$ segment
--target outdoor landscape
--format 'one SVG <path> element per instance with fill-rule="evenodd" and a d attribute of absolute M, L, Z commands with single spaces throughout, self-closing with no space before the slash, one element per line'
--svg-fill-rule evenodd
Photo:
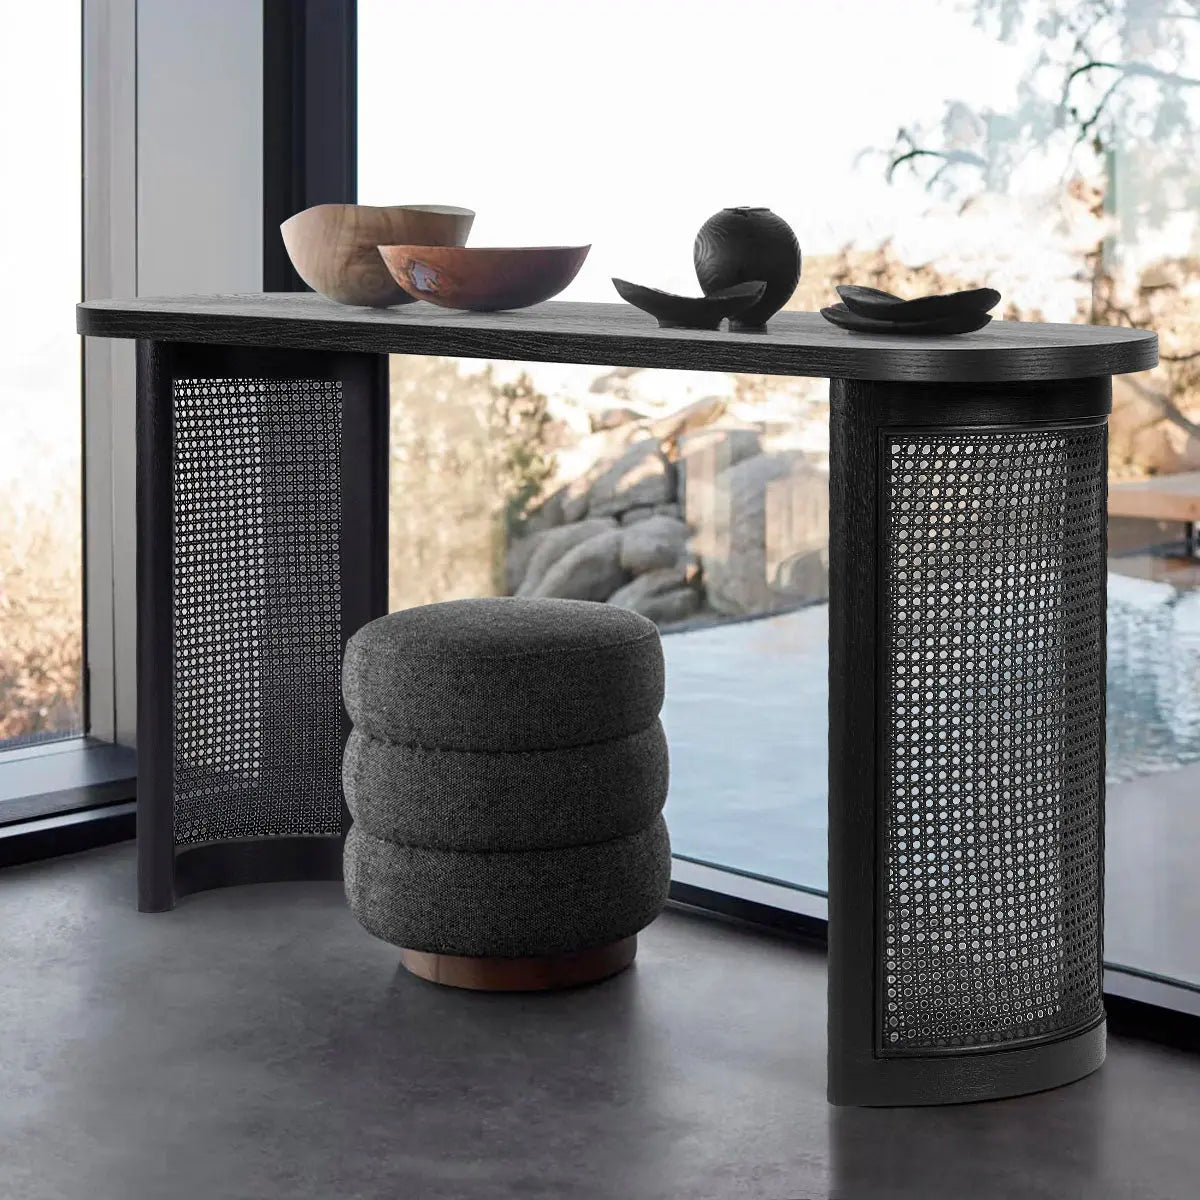
<path fill-rule="evenodd" d="M 825 770 L 827 385 L 812 380 L 397 359 L 393 364 L 393 456 L 392 606 L 470 594 L 568 595 L 627 605 L 655 619 L 667 636 L 668 693 L 664 716 L 672 749 L 671 825 L 677 853 L 820 891 L 825 882 Z M 1159 332 L 1163 362 L 1153 373 L 1115 379 L 1109 479 L 1120 482 L 1200 470 L 1200 234 L 1196 162 L 1200 6 L 1144 2 L 1049 3 L 979 0 L 956 8 L 973 27 L 1020 52 L 1009 95 L 985 106 L 954 99 L 857 155 L 857 179 L 872 171 L 896 191 L 898 215 L 920 185 L 920 220 L 898 220 L 896 236 L 850 237 L 824 252 L 798 230 L 806 255 L 802 281 L 788 308 L 811 311 L 832 300 L 835 284 L 854 281 L 910 296 L 989 284 L 1002 290 L 1001 317 L 1149 327 Z M 1183 559 L 1182 529 L 1126 522 L 1110 563 L 1108 778 L 1113 785 L 1200 762 L 1200 567 Z M 1114 789 L 1114 809 L 1124 821 L 1127 801 Z M 663 278 L 662 285 L 686 291 L 687 281 Z"/>
<path fill-rule="evenodd" d="M 827 560 L 828 385 L 818 380 L 396 357 L 392 364 L 391 604 L 396 607 L 479 594 L 570 595 L 628 605 L 661 624 L 678 686 L 717 705 L 728 678 L 701 670 L 701 661 L 732 663 L 802 645 L 803 670 L 820 673 Z M 895 196 L 895 234 L 864 215 L 861 233 L 818 234 L 791 215 L 800 195 L 731 195 L 728 202 L 766 202 L 795 223 L 805 255 L 803 277 L 788 308 L 811 311 L 832 300 L 834 284 L 853 281 L 911 295 L 987 283 L 1002 290 L 1002 317 L 1152 326 L 1161 336 L 1162 365 L 1150 374 L 1116 380 L 1109 463 L 1115 482 L 1200 469 L 1200 176 L 1196 174 L 1200 5 L 1152 0 L 973 0 L 952 7 L 964 38 L 987 39 L 1013 64 L 1010 91 L 981 101 L 955 98 L 896 111 L 836 166 L 883 207 Z M 82 639 L 77 368 L 69 334 L 53 344 L 56 424 L 29 397 L 46 379 L 9 370 L 0 383 L 0 745 L 79 729 Z M 1200 620 L 1196 570 L 1148 552 L 1112 561 L 1110 774 L 1120 779 L 1200 759 Z M 739 772 L 760 771 L 780 756 L 768 739 Z M 683 247 L 695 226 L 673 226 L 669 210 L 658 218 Z M 684 776 L 701 758 L 691 746 L 676 756 Z M 803 697 L 808 721 L 820 721 L 820 696 Z M 607 292 L 581 290 L 563 298 L 617 299 Z M 785 709 L 784 682 L 774 680 L 773 706 Z M 366 133 L 363 160 L 383 161 Z M 1146 569 L 1147 559 L 1174 562 L 1180 570 Z"/>

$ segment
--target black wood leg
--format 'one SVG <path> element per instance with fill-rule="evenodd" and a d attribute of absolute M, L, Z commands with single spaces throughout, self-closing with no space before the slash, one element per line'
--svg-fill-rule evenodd
<path fill-rule="evenodd" d="M 187 892 L 234 883 L 341 878 L 341 845 L 349 823 L 340 784 L 340 757 L 349 728 L 340 699 L 340 664 L 345 641 L 362 624 L 387 610 L 387 356 L 230 348 L 144 342 L 139 344 L 137 481 L 139 760 L 138 817 L 139 909 L 163 912 Z"/>
<path fill-rule="evenodd" d="M 971 1101 L 1035 1091 L 1076 1079 L 1101 1065 L 1105 1043 L 1102 983 L 1105 626 L 1106 424 L 1112 401 L 1109 378 L 1015 385 L 918 385 L 834 380 L 831 387 L 829 1098 L 835 1104 L 898 1105 Z"/>
<path fill-rule="evenodd" d="M 138 908 L 146 913 L 169 910 L 174 904 L 174 839 L 172 790 L 173 696 L 171 673 L 172 651 L 172 510 L 173 478 L 171 380 L 171 347 L 141 340 L 137 345 L 136 468 L 136 506 L 137 700 L 138 748 L 137 816 Z"/>

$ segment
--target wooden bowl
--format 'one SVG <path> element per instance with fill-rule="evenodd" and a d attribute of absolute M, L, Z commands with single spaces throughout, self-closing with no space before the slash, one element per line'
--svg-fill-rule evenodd
<path fill-rule="evenodd" d="M 414 297 L 448 308 L 485 311 L 521 308 L 537 304 L 561 292 L 575 278 L 591 247 L 437 247 L 407 244 L 379 245 L 379 253 L 395 281 Z"/>
<path fill-rule="evenodd" d="M 400 242 L 441 246 L 461 246 L 466 240 L 475 215 L 471 209 L 437 205 L 408 205 L 381 207 L 333 203 L 314 206 L 292 216 L 279 227 L 292 264 L 305 283 L 324 296 L 344 304 L 379 307 L 411 303 L 413 298 L 392 279 L 377 250 L 380 243 Z"/>

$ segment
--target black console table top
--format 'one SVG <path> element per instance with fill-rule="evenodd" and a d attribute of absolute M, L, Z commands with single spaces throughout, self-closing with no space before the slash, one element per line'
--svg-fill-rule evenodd
<path fill-rule="evenodd" d="M 224 345 L 447 356 L 909 382 L 992 382 L 1079 379 L 1146 370 L 1157 364 L 1157 336 L 1152 332 L 1121 327 L 996 321 L 974 333 L 950 337 L 919 338 L 851 333 L 829 324 L 818 313 L 780 312 L 763 334 L 660 329 L 649 316 L 621 303 L 548 302 L 529 309 L 496 313 L 456 312 L 421 303 L 386 310 L 342 306 L 310 292 L 95 300 L 78 306 L 78 333 L 92 336 Z"/>

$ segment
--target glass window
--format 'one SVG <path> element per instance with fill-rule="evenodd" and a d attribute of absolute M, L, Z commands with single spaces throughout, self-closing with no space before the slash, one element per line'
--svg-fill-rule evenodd
<path fill-rule="evenodd" d="M 589 260 L 561 299 L 615 301 L 610 275 L 693 295 L 692 235 L 720 207 L 768 204 L 794 227 L 804 252 L 803 279 L 789 307 L 812 310 L 834 301 L 833 285 L 852 281 L 910 295 L 988 284 L 1001 290 L 1003 318 L 1143 325 L 1160 331 L 1164 364 L 1154 372 L 1115 380 L 1111 436 L 1108 945 L 1110 964 L 1200 985 L 1200 941 L 1186 923 L 1200 843 L 1200 244 L 1197 121 L 1200 117 L 1200 26 L 1186 6 L 1025 0 L 863 0 L 841 7 L 766 0 L 676 5 L 464 1 L 458 6 L 453 85 L 439 90 L 436 119 L 395 121 L 395 45 L 440 45 L 443 19 L 434 9 L 360 0 L 360 199 L 365 203 L 440 202 L 476 208 L 473 245 L 591 242 Z M 393 605 L 515 589 L 590 596 L 638 606 L 661 623 L 668 662 L 672 787 L 668 816 L 679 855 L 819 892 L 825 887 L 827 386 L 823 381 L 639 370 L 396 359 L 393 368 Z M 621 528 L 624 558 L 599 533 Z"/>
<path fill-rule="evenodd" d="M 81 291 L 81 93 L 79 5 L 58 1 L 14 7 L 5 13 L 5 36 L 0 39 L 0 129 L 7 184 L 0 191 L 0 240 L 6 280 L 0 298 L 0 612 L 0 750 L 77 734 L 83 730 L 80 350 L 72 312 Z"/>

